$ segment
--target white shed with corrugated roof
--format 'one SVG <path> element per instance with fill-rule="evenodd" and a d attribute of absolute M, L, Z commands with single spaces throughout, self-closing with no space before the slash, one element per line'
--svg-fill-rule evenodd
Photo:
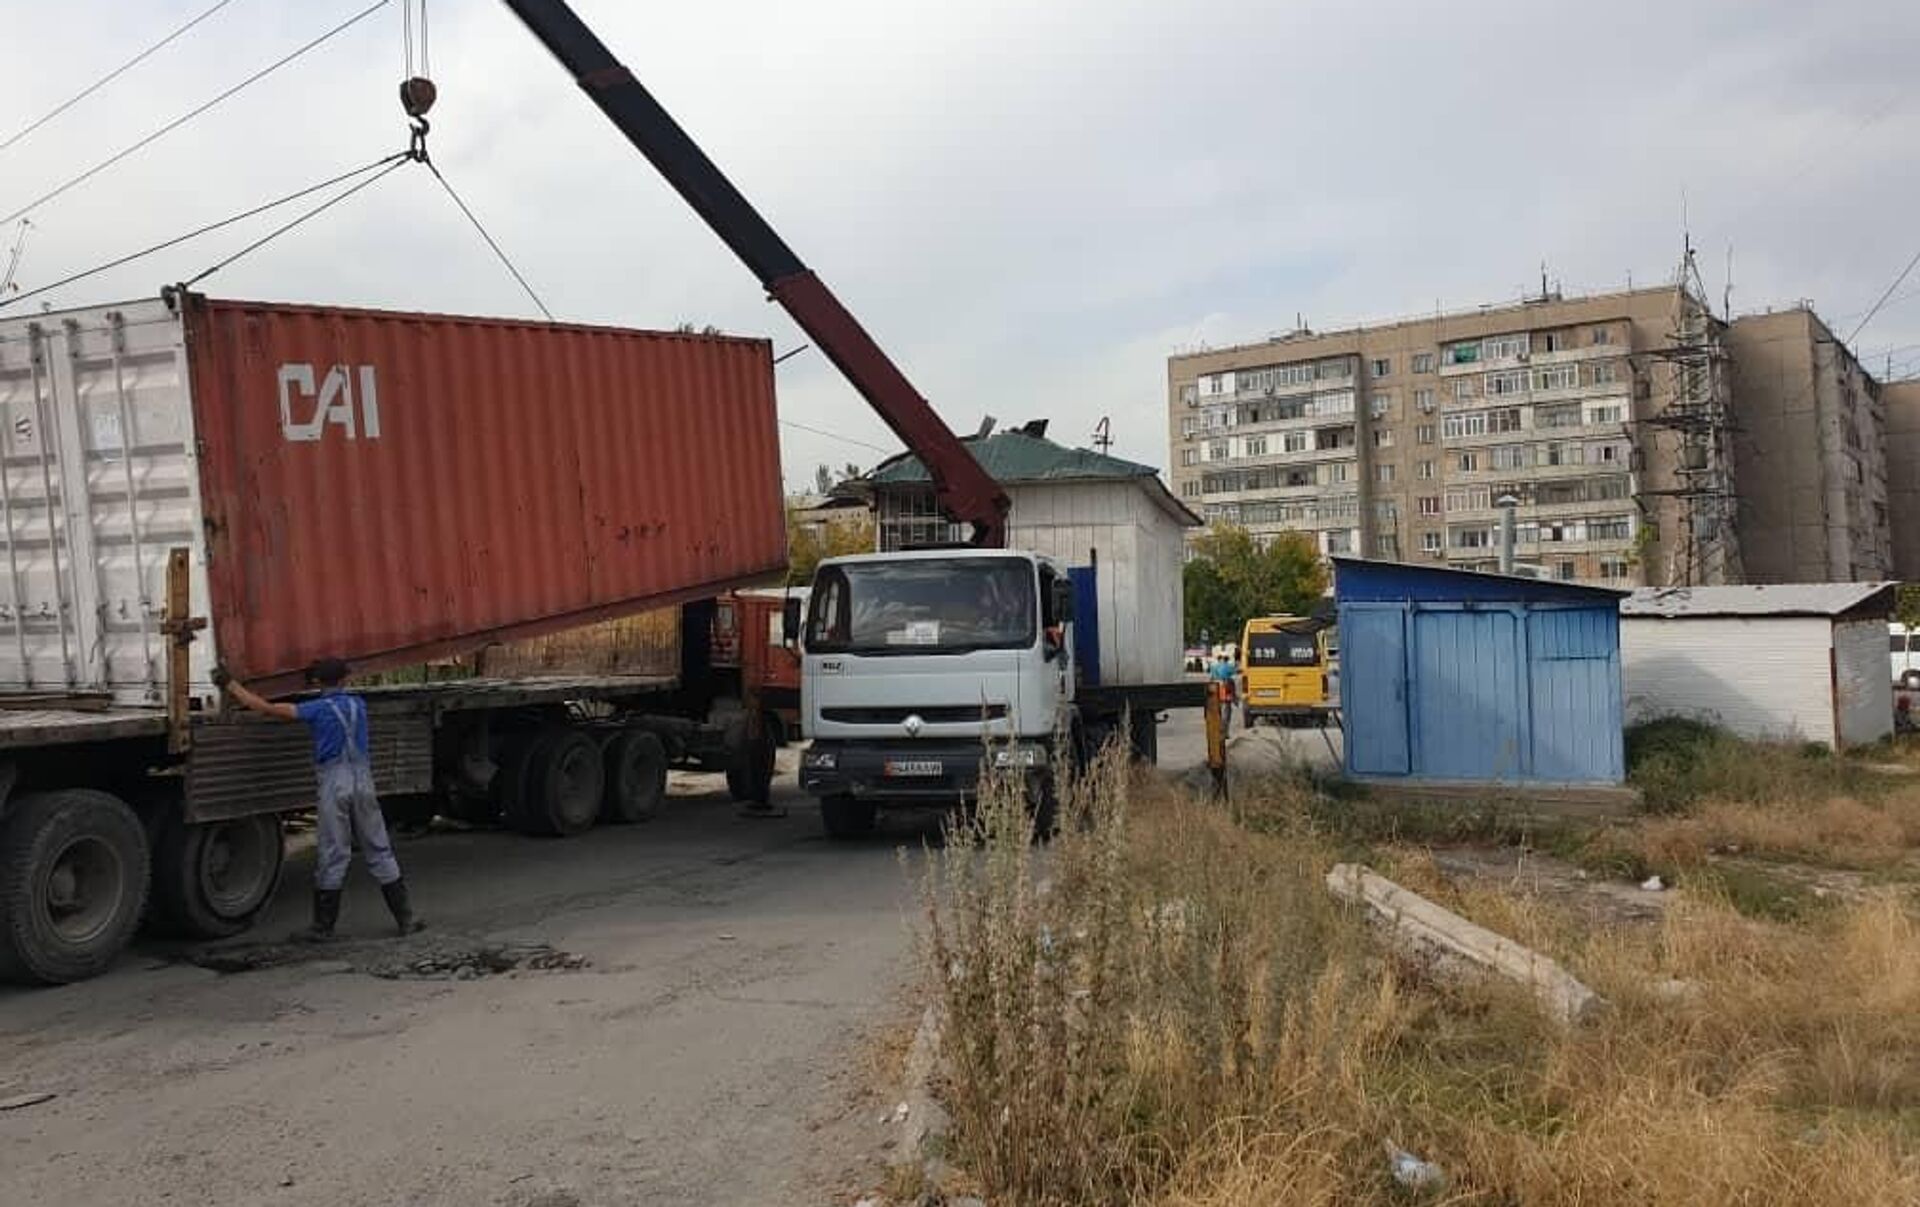
<path fill-rule="evenodd" d="M 1683 716 L 1710 721 L 1746 738 L 1813 741 L 1837 748 L 1869 744 L 1893 732 L 1893 693 L 1887 653 L 1888 629 L 1897 583 L 1867 582 L 1698 587 L 1643 588 L 1621 601 L 1622 679 L 1628 723 L 1664 716 Z"/>

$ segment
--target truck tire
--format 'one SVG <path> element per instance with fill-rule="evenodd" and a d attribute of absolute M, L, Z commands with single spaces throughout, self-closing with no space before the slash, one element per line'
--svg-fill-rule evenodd
<path fill-rule="evenodd" d="M 1135 760 L 1150 766 L 1157 764 L 1157 718 L 1155 712 L 1149 711 L 1133 711 L 1129 716 L 1129 743 L 1132 756 Z"/>
<path fill-rule="evenodd" d="M 667 784 L 668 758 L 665 746 L 654 733 L 624 729 L 607 742 L 604 752 L 604 793 L 600 816 L 603 821 L 614 823 L 634 823 L 648 820 L 655 816 L 664 798 Z"/>
<path fill-rule="evenodd" d="M 262 815 L 202 824 L 190 824 L 173 815 L 162 822 L 153 854 L 152 899 L 156 929 L 173 936 L 202 939 L 225 938 L 248 929 L 272 901 L 280 883 L 285 859 L 278 815 Z"/>
<path fill-rule="evenodd" d="M 104 972 L 131 937 L 144 913 L 150 877 L 146 833 L 132 810 L 116 796 L 94 790 L 72 789 L 24 795 L 14 803 L 0 829 L 0 979 L 55 984 L 81 980 Z"/>
<path fill-rule="evenodd" d="M 571 836 L 590 828 L 599 817 L 605 789 L 605 771 L 601 749 L 584 733 L 571 729 L 557 729 L 535 743 L 528 757 L 524 787 L 518 810 L 523 829 L 529 833 L 561 837 Z"/>
<path fill-rule="evenodd" d="M 1033 842 L 1042 843 L 1051 840 L 1058 832 L 1059 800 L 1058 787 L 1052 772 L 1042 772 L 1029 777 L 1027 785 L 1027 804 L 1033 827 Z"/>
<path fill-rule="evenodd" d="M 488 804 L 493 820 L 510 828 L 530 832 L 531 822 L 524 817 L 532 760 L 543 744 L 561 730 L 555 727 L 514 734 L 507 739 L 490 787 Z"/>
<path fill-rule="evenodd" d="M 775 771 L 777 752 L 779 722 L 769 714 L 763 717 L 762 737 L 756 747 L 749 735 L 745 716 L 737 717 L 728 726 L 725 741 L 727 754 L 726 782 L 730 797 L 736 801 L 766 804 L 769 800 L 769 787 Z"/>
<path fill-rule="evenodd" d="M 837 840 L 847 840 L 871 834 L 877 825 L 877 806 L 873 801 L 860 799 L 849 795 L 821 797 L 820 806 L 823 824 L 828 837 Z"/>

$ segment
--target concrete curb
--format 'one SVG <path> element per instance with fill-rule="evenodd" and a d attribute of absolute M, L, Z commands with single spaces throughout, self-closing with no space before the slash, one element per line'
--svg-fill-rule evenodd
<path fill-rule="evenodd" d="M 937 1006 L 929 1005 L 924 1011 L 906 1060 L 902 1098 L 894 1113 L 901 1132 L 889 1163 L 898 1168 L 919 1164 L 928 1185 L 936 1185 L 947 1168 L 945 1160 L 951 1119 L 933 1095 L 940 1064 L 941 1017 Z"/>

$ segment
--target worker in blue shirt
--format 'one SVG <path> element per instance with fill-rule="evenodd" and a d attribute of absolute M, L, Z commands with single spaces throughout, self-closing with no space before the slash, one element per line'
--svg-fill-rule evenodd
<path fill-rule="evenodd" d="M 1210 669 L 1210 678 L 1223 684 L 1223 698 L 1221 704 L 1222 733 L 1229 732 L 1237 684 L 1238 670 L 1232 655 L 1223 653 L 1219 656 Z"/>
<path fill-rule="evenodd" d="M 350 669 L 341 660 L 329 658 L 315 663 L 308 671 L 308 680 L 324 689 L 320 696 L 293 705 L 268 701 L 217 669 L 214 680 L 242 706 L 267 717 L 305 722 L 311 732 L 318 782 L 317 813 L 317 853 L 312 925 L 303 937 L 316 941 L 331 939 L 338 920 L 342 893 L 355 837 L 402 935 L 419 930 L 423 924 L 414 915 L 399 864 L 394 856 L 372 779 L 365 698 L 342 689 Z"/>

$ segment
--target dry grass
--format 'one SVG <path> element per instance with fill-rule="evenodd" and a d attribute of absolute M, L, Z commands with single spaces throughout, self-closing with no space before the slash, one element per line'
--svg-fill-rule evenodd
<path fill-rule="evenodd" d="M 1589 935 L 1554 908 L 1491 890 L 1452 890 L 1416 856 L 1400 857 L 1394 873 L 1483 922 L 1553 952 L 1615 1003 L 1596 1025 L 1561 1031 L 1507 986 L 1441 988 L 1394 964 L 1321 887 L 1335 851 L 1298 784 L 1243 795 L 1233 814 L 1135 780 L 1110 756 L 1068 793 L 1069 828 L 1046 850 L 1030 844 L 1019 794 L 999 790 L 935 861 L 926 886 L 929 976 L 945 1008 L 957 1155 L 996 1203 L 1320 1204 L 1405 1202 L 1619 1204 L 1912 1204 L 1920 1191 L 1920 924 L 1893 900 L 1832 910 L 1798 926 L 1754 920 L 1711 898 L 1681 900 L 1661 927 Z M 1440 1164 L 1449 1182 L 1442 1192 L 1414 1192 L 1393 1183 L 1382 1146 L 1390 1140 Z M 1872 824 L 1840 807 L 1826 821 L 1834 833 L 1868 836 Z"/>

